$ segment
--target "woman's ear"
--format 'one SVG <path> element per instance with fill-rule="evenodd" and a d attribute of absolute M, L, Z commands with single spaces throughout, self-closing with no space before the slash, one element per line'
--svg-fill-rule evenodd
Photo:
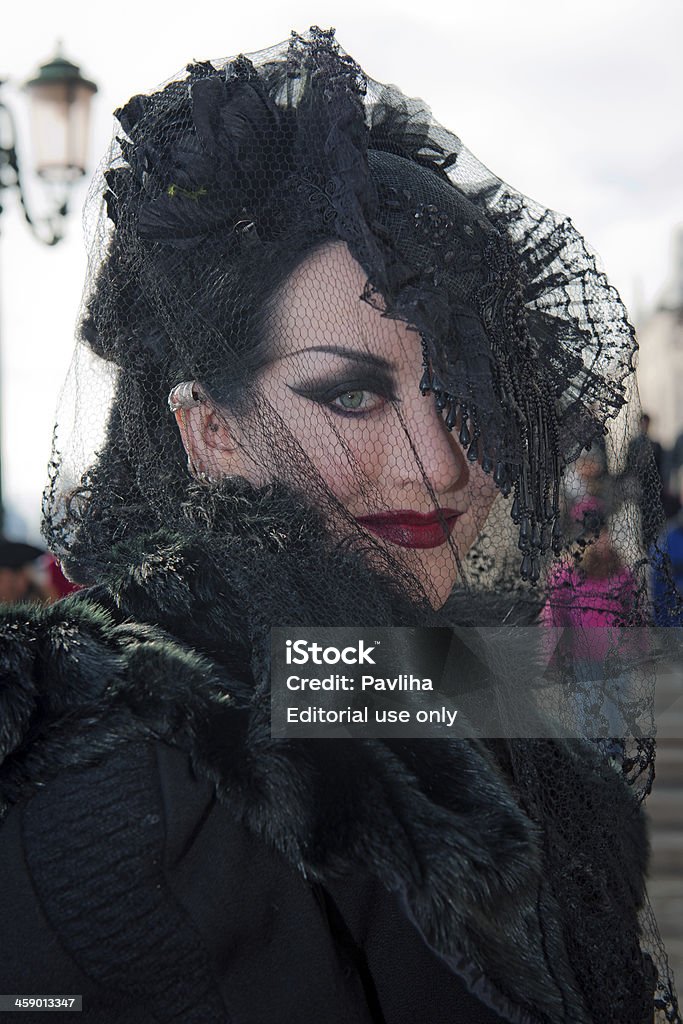
<path fill-rule="evenodd" d="M 247 457 L 244 449 L 236 440 L 236 424 L 231 423 L 231 417 L 223 410 L 218 410 L 195 383 L 192 387 L 192 399 L 174 398 L 179 389 L 174 389 L 169 399 L 180 433 L 182 442 L 188 457 L 188 469 L 197 479 L 209 482 L 216 482 L 228 476 L 241 476 L 254 483 L 254 468 Z"/>

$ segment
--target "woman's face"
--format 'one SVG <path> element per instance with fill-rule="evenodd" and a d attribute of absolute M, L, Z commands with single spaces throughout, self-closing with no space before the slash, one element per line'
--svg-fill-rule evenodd
<path fill-rule="evenodd" d="M 423 366 L 420 336 L 401 322 L 388 319 L 360 298 L 367 278 L 344 244 L 335 242 L 318 251 L 297 268 L 278 297 L 271 320 L 272 357 L 259 376 L 255 401 L 256 417 L 208 424 L 203 432 L 212 449 L 200 453 L 201 464 L 210 475 L 242 475 L 258 486 L 277 476 L 306 489 L 305 479 L 290 467 L 307 465 L 357 522 L 357 526 L 419 579 L 435 607 L 447 599 L 458 574 L 457 559 L 463 557 L 479 534 L 498 489 L 477 463 L 468 462 L 455 436 L 448 432 L 431 395 L 421 396 L 418 385 Z M 220 463 L 221 444 L 230 457 L 230 465 Z M 274 447 L 273 439 L 279 436 L 283 443 Z M 259 442 L 259 436 L 271 438 L 269 443 Z"/>

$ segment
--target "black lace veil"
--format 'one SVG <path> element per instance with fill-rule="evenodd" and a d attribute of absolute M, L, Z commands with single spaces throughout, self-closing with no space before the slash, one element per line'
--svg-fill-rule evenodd
<path fill-rule="evenodd" d="M 79 336 L 58 415 L 44 514 L 45 537 L 76 581 L 100 583 L 116 550 L 168 533 L 196 541 L 245 625 L 233 638 L 239 648 L 271 624 L 444 624 L 513 621 L 542 628 L 644 627 L 651 618 L 651 556 L 660 497 L 650 468 L 634 475 L 628 459 L 639 415 L 633 370 L 637 344 L 622 303 L 571 223 L 516 192 L 481 165 L 458 138 L 436 123 L 426 105 L 369 79 L 328 32 L 315 29 L 249 57 L 193 64 L 158 91 L 135 97 L 116 113 L 120 126 L 91 192 L 90 266 Z M 569 792 L 543 789 L 554 756 L 552 744 L 516 742 L 501 755 L 532 816 L 557 828 L 571 810 Z M 652 678 L 642 667 L 633 712 L 616 749 L 598 751 L 641 797 L 651 783 L 654 742 L 643 722 L 651 712 Z M 646 915 L 641 936 L 648 963 L 657 964 L 657 1020 L 680 1020 L 655 923 Z M 619 1020 L 617 996 L 599 996 L 586 949 L 574 949 L 574 968 L 605 1021 Z M 576 660 L 591 661 L 572 650 L 563 670 L 574 679 Z M 612 965 L 628 988 L 630 969 L 623 957 Z M 592 899 L 589 879 L 566 899 Z M 674 622 L 681 606 L 671 585 L 668 612 Z"/>

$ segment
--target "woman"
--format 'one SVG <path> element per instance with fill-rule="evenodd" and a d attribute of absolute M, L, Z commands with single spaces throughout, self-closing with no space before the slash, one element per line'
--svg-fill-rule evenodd
<path fill-rule="evenodd" d="M 541 614 L 541 623 L 550 630 L 551 645 L 560 632 L 566 630 L 567 643 L 563 644 L 568 670 L 573 674 L 578 716 L 583 723 L 581 733 L 595 736 L 602 751 L 620 761 L 623 754 L 623 742 L 620 737 L 628 732 L 625 712 L 630 698 L 632 705 L 642 698 L 635 686 L 639 664 L 646 662 L 649 651 L 647 632 L 637 628 L 629 634 L 616 632 L 624 626 L 625 612 L 627 623 L 636 627 L 647 622 L 643 600 L 635 575 L 623 562 L 612 541 L 605 502 L 593 496 L 586 496 L 571 509 L 571 517 L 581 529 L 577 542 L 584 555 L 576 560 L 567 557 L 559 561 L 549 575 L 546 587 L 547 598 Z M 555 649 L 555 663 L 561 653 Z M 611 659 L 610 672 L 605 671 Z"/>
<path fill-rule="evenodd" d="M 658 1011 L 678 1020 L 674 996 L 651 925 L 641 925 L 646 844 L 636 791 L 649 769 L 648 745 L 641 743 L 619 777 L 585 744 L 546 740 L 278 740 L 270 737 L 270 627 L 445 625 L 531 623 L 551 549 L 560 550 L 560 484 L 563 470 L 624 406 L 634 344 L 623 309 L 570 226 L 501 185 L 420 105 L 367 79 L 329 33 L 314 29 L 255 57 L 189 67 L 185 76 L 117 111 L 121 130 L 105 170 L 105 209 L 67 401 L 75 401 L 77 417 L 60 416 L 45 517 L 46 535 L 84 591 L 49 611 L 6 615 L 1 650 L 6 676 L 2 777 L 3 953 L 0 975 L 6 991 L 80 992 L 89 1021 L 385 1021 L 646 1022 Z"/>

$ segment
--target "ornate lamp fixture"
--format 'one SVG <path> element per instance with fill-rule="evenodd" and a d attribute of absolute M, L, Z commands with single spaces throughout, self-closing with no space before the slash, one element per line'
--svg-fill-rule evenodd
<path fill-rule="evenodd" d="M 91 99 L 97 90 L 96 85 L 82 76 L 79 67 L 68 60 L 58 51 L 54 58 L 41 66 L 38 75 L 25 84 L 25 89 L 29 97 L 35 174 L 57 191 L 58 198 L 52 211 L 40 220 L 33 216 L 28 206 L 17 154 L 17 136 L 15 122 L 10 109 L 0 101 L 0 201 L 3 188 L 16 187 L 25 218 L 37 238 L 48 245 L 56 244 L 62 237 L 62 222 L 67 212 L 69 190 L 75 181 L 86 173 Z"/>
<path fill-rule="evenodd" d="M 36 217 L 29 208 L 18 155 L 16 123 L 9 107 L 0 100 L 0 216 L 3 211 L 3 191 L 9 188 L 16 188 L 25 219 L 37 239 L 47 245 L 56 245 L 63 236 L 63 224 L 67 214 L 69 193 L 74 183 L 86 173 L 91 99 L 98 89 L 96 85 L 82 76 L 79 67 L 65 58 L 59 49 L 54 58 L 41 66 L 38 74 L 24 85 L 29 97 L 35 173 L 45 182 L 51 194 L 52 207 L 47 214 Z M 0 529 L 3 521 L 1 464 L 0 466 Z"/>

